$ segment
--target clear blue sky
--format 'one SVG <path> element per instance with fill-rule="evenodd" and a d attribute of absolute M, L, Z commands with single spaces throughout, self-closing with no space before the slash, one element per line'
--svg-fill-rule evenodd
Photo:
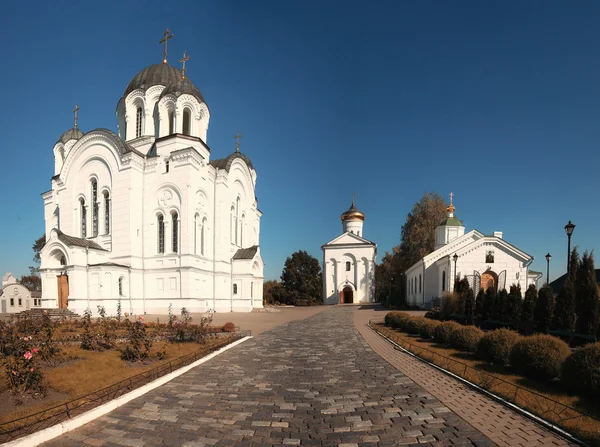
<path fill-rule="evenodd" d="M 552 253 L 551 279 L 565 271 L 567 241 L 563 228 L 569 219 L 577 225 L 572 244 L 593 250 L 599 246 L 600 138 L 600 2 L 540 1 L 392 1 L 388 2 L 320 1 L 196 1 L 164 2 L 5 2 L 0 13 L 2 41 L 0 128 L 2 211 L 0 222 L 0 272 L 26 273 L 32 257 L 31 244 L 44 230 L 41 193 L 49 189 L 53 168 L 52 146 L 62 132 L 72 126 L 72 108 L 80 104 L 80 127 L 85 131 L 100 127 L 116 130 L 115 106 L 131 78 L 145 66 L 162 61 L 161 36 L 166 26 L 176 35 L 170 42 L 170 62 L 175 64 L 185 49 L 191 56 L 188 74 L 203 94 L 212 112 L 208 138 L 213 157 L 222 157 L 234 150 L 233 134 L 242 132 L 242 151 L 251 157 L 258 172 L 257 194 L 262 212 L 261 243 L 266 279 L 278 279 L 286 257 L 300 248 L 321 259 L 320 246 L 341 233 L 340 214 L 349 207 L 353 191 L 359 208 L 366 214 L 364 235 L 378 244 L 380 254 L 397 244 L 406 215 L 425 192 L 454 193 L 457 214 L 469 230 L 475 228 L 483 232 L 504 231 L 504 238 L 536 257 L 532 268 L 546 271 L 545 253 Z"/>

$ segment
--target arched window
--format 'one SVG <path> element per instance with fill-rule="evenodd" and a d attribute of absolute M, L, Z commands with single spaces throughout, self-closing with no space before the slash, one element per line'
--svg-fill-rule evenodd
<path fill-rule="evenodd" d="M 346 271 L 350 271 L 351 269 L 351 263 L 352 262 L 348 261 L 346 263 Z"/>
<path fill-rule="evenodd" d="M 422 276 L 423 275 L 419 274 L 419 293 L 421 293 L 422 289 Z"/>
<path fill-rule="evenodd" d="M 120 277 L 118 280 L 118 292 L 120 297 L 123 296 L 123 287 L 124 277 Z"/>
<path fill-rule="evenodd" d="M 169 126 L 168 130 L 168 134 L 170 135 L 174 133 L 174 115 L 173 111 L 169 111 L 168 114 L 168 126 Z"/>
<path fill-rule="evenodd" d="M 238 288 L 237 284 L 233 284 L 233 293 L 235 296 L 238 292 Z"/>
<path fill-rule="evenodd" d="M 91 183 L 91 189 L 92 211 L 92 237 L 96 237 L 98 234 L 98 214 L 99 208 L 98 210 L 97 184 L 97 180 L 92 178 Z"/>
<path fill-rule="evenodd" d="M 136 114 L 136 138 L 142 136 L 142 122 L 143 118 L 142 113 L 142 109 L 141 107 L 137 107 Z"/>
<path fill-rule="evenodd" d="M 243 247 L 243 237 L 244 231 L 245 215 L 242 215 L 241 221 L 240 232 L 240 247 L 244 248 Z"/>
<path fill-rule="evenodd" d="M 445 269 L 442 274 L 442 292 L 446 290 L 446 274 Z"/>
<path fill-rule="evenodd" d="M 183 113 L 183 134 L 186 135 L 190 135 L 190 130 L 191 124 L 190 120 L 191 118 L 190 114 L 190 110 L 186 108 Z"/>
<path fill-rule="evenodd" d="M 172 215 L 172 249 L 173 253 L 178 253 L 178 215 L 175 211 Z"/>
<path fill-rule="evenodd" d="M 110 219 L 111 215 L 110 204 L 110 199 L 109 192 L 105 190 L 103 194 L 104 198 L 104 234 L 107 234 L 106 235 L 110 234 Z"/>
<path fill-rule="evenodd" d="M 161 214 L 157 216 L 158 239 L 158 253 L 164 253 L 165 249 L 165 237 L 164 216 Z"/>
<path fill-rule="evenodd" d="M 207 221 L 205 217 L 202 222 L 201 229 L 201 238 L 200 247 L 201 255 L 204 256 L 205 254 L 205 237 L 206 223 Z"/>
<path fill-rule="evenodd" d="M 81 237 L 83 238 L 87 237 L 87 231 L 86 225 L 87 215 L 84 197 L 79 199 L 80 203 L 80 219 Z"/>
<path fill-rule="evenodd" d="M 235 233 L 235 209 L 233 205 L 232 206 L 230 212 L 230 242 L 233 244 L 235 241 L 234 237 Z"/>
<path fill-rule="evenodd" d="M 196 256 L 197 252 L 197 240 L 198 220 L 198 214 L 195 214 L 194 219 L 194 237 L 193 241 L 194 245 L 194 249 L 193 251 Z"/>
<path fill-rule="evenodd" d="M 66 259 L 64 255 L 62 256 L 61 256 L 60 260 L 60 264 L 61 266 L 65 266 L 66 264 Z"/>
<path fill-rule="evenodd" d="M 239 196 L 236 200 L 235 215 L 235 244 L 238 245 L 238 236 L 239 216 L 240 200 Z"/>

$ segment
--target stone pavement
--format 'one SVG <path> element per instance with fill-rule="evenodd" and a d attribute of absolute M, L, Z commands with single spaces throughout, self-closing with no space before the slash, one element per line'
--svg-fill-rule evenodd
<path fill-rule="evenodd" d="M 428 392 L 376 354 L 354 328 L 353 315 L 358 307 L 335 306 L 303 320 L 293 321 L 275 328 L 224 353 L 155 390 L 84 426 L 45 444 L 51 446 L 93 445 L 98 446 L 174 446 L 259 447 L 273 445 L 302 445 L 356 447 L 383 447 L 395 445 L 466 445 L 489 446 L 494 444 Z"/>
<path fill-rule="evenodd" d="M 366 326 L 369 319 L 382 320 L 386 312 L 382 312 L 382 308 L 372 307 L 354 313 L 355 326 L 371 347 L 375 351 L 395 367 L 417 383 L 422 386 L 449 408 L 500 446 L 530 447 L 545 446 L 575 446 L 563 438 L 558 436 L 515 412 L 432 367 L 396 349 Z"/>

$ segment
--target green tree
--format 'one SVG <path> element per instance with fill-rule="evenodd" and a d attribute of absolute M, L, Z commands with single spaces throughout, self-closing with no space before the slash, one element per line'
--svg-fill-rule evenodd
<path fill-rule="evenodd" d="M 467 278 L 463 278 L 454 282 L 454 292 L 458 295 L 459 299 L 458 308 L 458 314 L 466 314 L 465 309 L 466 304 L 467 294 L 470 289 L 470 286 Z"/>
<path fill-rule="evenodd" d="M 505 289 L 501 289 L 497 294 L 494 304 L 493 319 L 508 322 L 506 313 L 506 309 L 508 300 L 508 293 Z"/>
<path fill-rule="evenodd" d="M 547 285 L 540 289 L 534 312 L 535 316 L 535 327 L 537 332 L 546 333 L 549 331 L 552 319 L 554 307 L 554 299 L 552 289 Z"/>
<path fill-rule="evenodd" d="M 475 303 L 475 298 L 473 290 L 470 287 L 465 294 L 465 308 L 466 324 L 473 324 L 474 319 Z"/>
<path fill-rule="evenodd" d="M 483 300 L 482 313 L 482 324 L 484 324 L 486 320 L 493 319 L 494 317 L 496 294 L 494 287 L 488 287 L 485 292 L 485 295 Z"/>
<path fill-rule="evenodd" d="M 283 287 L 285 291 L 285 297 L 288 303 L 293 304 L 316 304 L 321 300 L 322 292 L 322 285 L 321 268 L 318 260 L 304 251 L 297 251 L 287 258 L 284 267 L 281 277 Z"/>
<path fill-rule="evenodd" d="M 586 251 L 583 256 L 581 262 L 577 275 L 576 295 L 579 302 L 579 310 L 577 315 L 576 328 L 577 332 L 588 335 L 595 335 L 598 322 L 599 295 L 595 272 L 593 254 Z"/>
<path fill-rule="evenodd" d="M 481 326 L 483 323 L 483 306 L 485 299 L 485 294 L 484 289 L 481 288 L 478 293 L 475 302 L 475 321 L 476 319 Z"/>
<path fill-rule="evenodd" d="M 41 277 L 35 274 L 30 275 L 22 275 L 18 282 L 24 286 L 31 291 L 41 291 Z"/>
<path fill-rule="evenodd" d="M 45 234 L 35 240 L 34 244 L 32 245 L 32 249 L 34 253 L 33 262 L 34 260 L 34 266 L 29 266 L 30 274 L 33 275 L 39 273 L 39 268 L 41 260 L 40 257 L 40 253 L 46 242 L 46 236 Z"/>
<path fill-rule="evenodd" d="M 580 267 L 581 261 L 578 251 L 578 246 L 575 246 L 571 252 L 569 263 L 569 276 L 572 284 L 574 285 L 576 282 L 576 277 Z"/>
<path fill-rule="evenodd" d="M 506 303 L 505 317 L 505 321 L 509 322 L 512 328 L 517 328 L 519 324 L 520 317 L 522 304 L 522 295 L 520 286 L 513 284 L 510 288 Z"/>
<path fill-rule="evenodd" d="M 535 287 L 532 283 L 528 288 L 525 294 L 525 298 L 523 302 L 521 314 L 519 322 L 519 332 L 524 335 L 530 335 L 534 333 L 535 329 L 535 310 L 538 298 L 538 294 Z"/>
<path fill-rule="evenodd" d="M 571 332 L 575 330 L 576 312 L 575 294 L 573 285 L 571 281 L 571 274 L 565 278 L 562 290 L 559 293 L 556 298 L 555 308 L 551 327 L 555 330 L 562 330 Z"/>
<path fill-rule="evenodd" d="M 393 253 L 386 252 L 382 258 L 380 263 L 376 264 L 375 269 L 375 294 L 377 301 L 383 303 L 386 307 L 393 303 L 392 302 L 393 289 L 395 277 L 394 276 L 395 272 L 393 260 Z"/>
<path fill-rule="evenodd" d="M 275 280 L 268 280 L 263 283 L 263 303 L 266 304 L 274 304 L 276 300 L 274 299 L 273 294 L 273 289 L 277 287 L 279 284 L 279 282 Z"/>

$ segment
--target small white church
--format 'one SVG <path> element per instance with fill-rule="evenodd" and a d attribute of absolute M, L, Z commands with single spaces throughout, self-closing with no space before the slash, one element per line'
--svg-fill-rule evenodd
<path fill-rule="evenodd" d="M 365 215 L 357 209 L 353 199 L 351 207 L 341 215 L 343 234 L 325 244 L 321 248 L 323 252 L 323 304 L 336 304 L 367 303 L 374 302 L 374 285 L 375 265 L 377 250 L 376 244 L 363 237 L 363 227 Z"/>
<path fill-rule="evenodd" d="M 168 64 L 166 43 L 172 35 L 166 30 L 163 63 L 148 66 L 135 75 L 127 85 L 117 104 L 116 112 L 118 133 L 103 128 L 84 132 L 78 127 L 76 106 L 74 127 L 63 133 L 53 147 L 54 169 L 50 190 L 43 193 L 46 243 L 41 252 L 42 308 L 67 308 L 80 314 L 89 309 L 95 313 L 98 305 L 104 306 L 109 314 L 114 313 L 120 301 L 123 314 L 166 314 L 171 303 L 176 314 L 184 307 L 193 312 L 218 311 L 249 311 L 263 306 L 263 262 L 259 247 L 261 214 L 256 197 L 257 173 L 249 157 L 239 151 L 239 139 L 235 151 L 222 158 L 213 158 L 207 139 L 210 113 L 205 99 L 186 74 L 185 64 L 189 57 L 184 53 L 182 70 Z"/>
<path fill-rule="evenodd" d="M 523 294 L 530 284 L 536 285 L 542 273 L 528 270 L 534 258 L 517 247 L 504 240 L 502 232 L 495 232 L 491 235 L 484 234 L 474 229 L 466 233 L 463 224 L 454 215 L 455 208 L 451 201 L 454 194 L 450 194 L 450 203 L 447 209 L 447 217 L 437 226 L 435 236 L 435 250 L 410 267 L 406 272 L 407 283 L 406 288 L 407 303 L 425 308 L 439 305 L 439 300 L 447 290 L 452 292 L 456 278 L 467 278 L 476 295 L 481 287 L 484 291 L 493 286 L 496 290 L 508 289 L 513 284 L 520 286 Z"/>

